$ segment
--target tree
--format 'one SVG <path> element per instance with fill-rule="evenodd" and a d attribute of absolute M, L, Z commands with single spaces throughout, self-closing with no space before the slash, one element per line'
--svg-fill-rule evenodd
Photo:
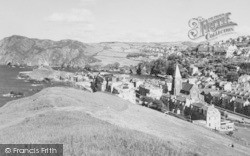
<path fill-rule="evenodd" d="M 143 96 L 141 97 L 142 105 L 148 106 L 149 103 L 153 102 L 153 99 L 151 97 Z"/>
<path fill-rule="evenodd" d="M 203 114 L 196 111 L 192 111 L 191 115 L 191 119 L 194 120 L 205 120 L 205 116 Z"/>
<path fill-rule="evenodd" d="M 243 114 L 248 115 L 246 116 L 250 116 L 250 105 L 246 106 L 243 108 Z"/>
<path fill-rule="evenodd" d="M 113 64 L 113 66 L 115 69 L 119 69 L 120 65 L 120 63 L 116 62 Z"/>
<path fill-rule="evenodd" d="M 186 68 L 182 68 L 181 72 L 182 78 L 188 78 L 189 77 L 188 70 Z"/>
<path fill-rule="evenodd" d="M 182 60 L 181 56 L 174 54 L 170 54 L 172 55 L 169 55 L 167 59 L 171 61 L 181 61 Z"/>
<path fill-rule="evenodd" d="M 167 70 L 167 74 L 169 75 L 173 75 L 175 71 L 174 64 L 176 63 L 172 62 L 168 64 L 170 65 L 169 66 Z"/>
<path fill-rule="evenodd" d="M 234 103 L 235 102 L 231 102 L 224 107 L 229 110 L 234 111 L 234 106 L 235 108 Z"/>
<path fill-rule="evenodd" d="M 233 136 L 233 131 L 229 131 L 227 134 L 227 135 L 232 136 Z"/>
<path fill-rule="evenodd" d="M 239 76 L 238 73 L 234 72 L 231 72 L 227 74 L 227 81 L 232 81 L 230 82 L 238 81 Z"/>
<path fill-rule="evenodd" d="M 86 71 L 91 71 L 91 67 L 88 63 L 87 65 L 85 65 L 84 69 L 88 70 Z"/>
<path fill-rule="evenodd" d="M 142 68 L 141 70 L 142 67 L 141 66 L 143 65 L 139 64 L 137 68 L 136 73 L 139 75 L 141 75 Z"/>
<path fill-rule="evenodd" d="M 168 62 L 166 60 L 160 59 L 155 60 L 157 61 L 152 62 L 152 64 L 150 73 L 151 75 L 155 74 L 153 75 L 162 74 L 166 74 L 167 72 L 168 66 Z"/>
<path fill-rule="evenodd" d="M 192 113 L 192 111 L 190 107 L 185 107 L 184 111 L 184 115 L 187 116 L 191 115 Z"/>
<path fill-rule="evenodd" d="M 176 108 L 176 106 L 173 101 L 170 100 L 169 105 L 169 110 L 171 111 Z"/>
<path fill-rule="evenodd" d="M 168 110 L 169 110 L 170 100 L 169 98 L 163 95 L 164 96 L 161 96 L 160 100 L 163 102 L 164 106 L 165 109 Z"/>
<path fill-rule="evenodd" d="M 154 100 L 150 106 L 149 107 L 156 110 L 161 111 L 163 107 L 164 104 L 163 103 L 161 100 Z"/>

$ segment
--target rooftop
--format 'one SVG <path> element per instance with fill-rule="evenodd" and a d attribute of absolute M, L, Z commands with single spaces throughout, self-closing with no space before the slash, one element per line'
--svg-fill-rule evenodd
<path fill-rule="evenodd" d="M 186 82 L 183 82 L 182 85 L 182 90 L 187 91 L 189 92 L 193 86 L 194 85 Z"/>

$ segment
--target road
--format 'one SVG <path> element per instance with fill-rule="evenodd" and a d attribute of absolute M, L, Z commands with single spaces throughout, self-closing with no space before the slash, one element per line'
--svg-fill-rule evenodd
<path fill-rule="evenodd" d="M 243 118 L 246 123 L 250 123 L 250 118 L 247 118 L 236 114 L 232 113 L 225 109 L 218 107 L 215 106 L 216 108 L 222 111 L 226 111 L 228 115 L 228 118 L 235 120 L 242 121 Z"/>

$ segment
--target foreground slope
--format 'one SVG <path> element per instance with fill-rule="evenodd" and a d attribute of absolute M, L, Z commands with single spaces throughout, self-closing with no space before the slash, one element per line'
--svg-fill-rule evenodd
<path fill-rule="evenodd" d="M 228 146 L 232 141 L 218 134 L 206 129 L 164 114 L 157 112 L 153 110 L 130 103 L 112 95 L 101 93 L 91 93 L 69 88 L 56 87 L 54 88 L 48 88 L 30 97 L 17 100 L 8 103 L 0 109 L 0 143 L 64 143 L 66 156 L 75 153 L 76 155 L 87 154 L 97 154 L 105 153 L 108 155 L 150 155 L 154 154 L 165 155 L 171 154 L 190 155 L 196 153 L 203 155 L 247 155 L 250 151 L 247 147 L 234 143 L 234 148 Z"/>

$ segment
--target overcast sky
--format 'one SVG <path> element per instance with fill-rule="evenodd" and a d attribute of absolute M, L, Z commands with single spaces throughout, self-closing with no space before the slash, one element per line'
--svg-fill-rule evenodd
<path fill-rule="evenodd" d="M 171 41 L 190 40 L 187 35 L 189 29 L 188 22 L 190 19 L 200 16 L 204 18 L 208 18 L 223 13 L 232 12 L 230 19 L 238 24 L 236 31 L 239 34 L 250 34 L 250 0 L 162 0 L 0 0 L 0 39 L 15 34 L 35 38 L 58 40 L 65 39 L 75 39 L 84 42 L 120 41 L 156 42 Z"/>

